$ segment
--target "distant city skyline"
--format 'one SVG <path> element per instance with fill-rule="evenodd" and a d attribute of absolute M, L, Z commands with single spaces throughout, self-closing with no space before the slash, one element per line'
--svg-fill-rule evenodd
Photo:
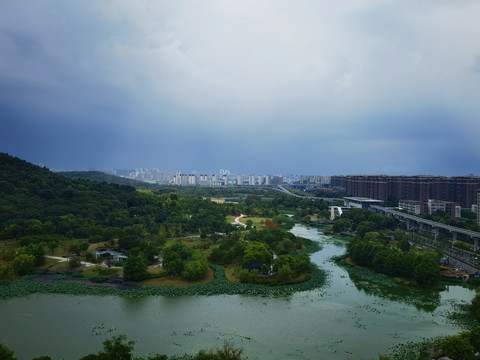
<path fill-rule="evenodd" d="M 232 170 L 229 172 L 229 176 L 234 176 L 241 175 L 245 176 L 252 175 L 266 175 L 277 176 L 300 177 L 302 176 L 311 177 L 352 176 L 357 175 L 361 176 L 363 175 L 370 176 L 368 175 L 377 176 L 387 175 L 398 176 L 436 176 L 453 177 L 457 176 L 476 177 L 480 177 L 479 175 L 473 173 L 452 175 L 419 173 L 420 174 L 393 174 L 379 173 L 375 174 L 371 173 L 334 174 L 312 173 L 294 173 L 290 172 L 274 173 L 269 173 L 260 171 L 256 173 L 249 171 L 243 173 Z M 178 170 L 162 169 L 154 167 L 150 168 L 100 168 L 102 167 L 95 168 L 91 167 L 91 168 L 48 168 L 55 172 L 82 171 L 98 171 L 110 174 L 116 174 L 117 172 L 121 172 L 122 176 L 126 176 L 128 172 L 143 171 L 158 171 L 172 174 L 172 176 L 178 173 L 185 174 L 195 174 L 199 175 L 204 174 L 211 175 L 215 174 L 218 175 L 222 174 L 220 169 L 214 170 L 210 172 L 209 171 L 195 170 Z M 37 163 L 36 165 L 43 167 L 48 167 L 45 163 Z"/>
<path fill-rule="evenodd" d="M 125 0 L 75 1 L 71 0 L 31 1 L 3 0 L 2 4 L 0 36 L 0 151 L 55 169 L 153 168 L 212 173 L 225 166 L 239 173 L 344 175 L 348 174 L 433 175 L 457 176 L 479 173 L 480 155 L 480 49 L 478 45 L 480 2 L 470 0 L 459 2 L 405 0 L 361 2 L 350 0 L 335 4 L 324 1 L 252 1 L 210 0 L 205 2 Z"/>

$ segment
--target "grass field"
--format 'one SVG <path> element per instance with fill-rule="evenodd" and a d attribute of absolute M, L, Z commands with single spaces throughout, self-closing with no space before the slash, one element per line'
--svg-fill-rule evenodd
<path fill-rule="evenodd" d="M 231 215 L 227 215 L 226 220 L 227 223 L 234 223 L 235 219 L 238 216 Z"/>
<path fill-rule="evenodd" d="M 161 276 L 145 280 L 139 283 L 142 285 L 145 286 L 156 286 L 175 287 L 190 286 L 188 285 L 201 284 L 206 283 L 214 279 L 214 274 L 213 270 L 209 268 L 206 278 L 198 281 L 194 281 L 190 282 L 185 280 L 179 275 L 171 275 Z M 151 269 L 149 269 L 149 273 L 151 273 Z M 161 269 L 161 268 L 153 268 L 156 269 Z M 163 272 L 165 271 L 162 269 Z"/>
<path fill-rule="evenodd" d="M 240 218 L 239 221 L 244 224 L 246 224 L 247 220 L 251 220 L 253 223 L 253 227 L 254 225 L 257 229 L 261 229 L 265 228 L 264 222 L 268 219 L 271 220 L 271 219 L 263 217 L 259 217 L 251 216 L 253 217 L 247 216 Z M 226 221 L 229 223 L 234 223 L 235 219 L 237 216 L 228 215 Z"/>
<path fill-rule="evenodd" d="M 50 270 L 55 271 L 62 271 L 69 270 L 69 263 L 66 261 L 62 262 L 59 262 L 55 265 L 50 268 Z"/>
<path fill-rule="evenodd" d="M 252 226 L 256 227 L 258 229 L 263 229 L 267 226 L 265 226 L 265 222 L 268 220 L 271 220 L 271 218 L 261 217 L 252 217 L 248 216 L 240 219 L 240 223 L 241 222 L 245 224 L 247 223 L 247 220 L 251 220 L 253 224 Z"/>
<path fill-rule="evenodd" d="M 233 282 L 239 282 L 239 279 L 234 276 L 233 274 L 238 266 L 231 265 L 224 268 L 226 279 Z"/>
<path fill-rule="evenodd" d="M 90 267 L 83 270 L 82 273 L 83 277 L 90 279 L 88 278 L 90 278 L 102 276 L 110 277 L 110 278 L 118 274 L 118 275 L 122 274 L 123 270 L 123 269 L 110 268 L 102 267 L 98 267 L 94 266 L 96 267 Z"/>
<path fill-rule="evenodd" d="M 199 236 L 197 237 L 181 238 L 177 240 L 179 241 L 183 244 L 191 248 L 201 248 L 204 246 L 209 245 L 210 242 L 206 239 L 201 239 Z"/>

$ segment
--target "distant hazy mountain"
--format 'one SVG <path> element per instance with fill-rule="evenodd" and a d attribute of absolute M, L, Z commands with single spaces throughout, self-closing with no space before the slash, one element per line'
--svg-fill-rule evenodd
<path fill-rule="evenodd" d="M 89 181 L 104 182 L 114 184 L 129 186 L 132 186 L 136 188 L 147 188 L 149 189 L 158 188 L 158 186 L 154 184 L 151 184 L 136 180 L 120 177 L 108 174 L 98 171 L 64 171 L 62 172 L 58 172 L 58 174 L 74 179 L 91 180 Z"/>

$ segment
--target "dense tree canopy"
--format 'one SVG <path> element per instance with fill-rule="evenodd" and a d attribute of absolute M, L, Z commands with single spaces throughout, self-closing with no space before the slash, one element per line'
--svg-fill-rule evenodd
<path fill-rule="evenodd" d="M 356 264 L 374 269 L 376 271 L 394 277 L 398 276 L 415 279 L 419 284 L 428 285 L 435 283 L 438 279 L 439 275 L 439 253 L 427 250 L 419 251 L 404 247 L 403 251 L 397 244 L 403 241 L 405 235 L 400 232 L 395 232 L 388 236 L 384 233 L 369 232 L 365 234 L 363 238 L 358 235 L 351 240 L 348 245 L 347 250 L 349 256 Z"/>
<path fill-rule="evenodd" d="M 9 279 L 13 274 L 25 275 L 44 263 L 46 248 L 52 253 L 57 249 L 73 259 L 69 266 L 80 266 L 80 260 L 96 261 L 90 246 L 110 247 L 124 252 L 128 259 L 124 266 L 125 279 L 135 281 L 147 278 L 147 265 L 160 257 L 164 268 L 169 274 L 182 276 L 189 281 L 204 278 L 208 271 L 208 261 L 218 264 L 248 267 L 252 263 L 263 263 L 263 273 L 269 272 L 275 256 L 293 255 L 277 269 L 285 279 L 297 276 L 311 271 L 308 257 L 296 256 L 304 250 L 307 240 L 295 236 L 286 230 L 294 222 L 281 212 L 281 208 L 294 208 L 297 216 L 308 217 L 327 212 L 329 204 L 323 201 L 299 198 L 262 189 L 249 189 L 248 194 L 243 190 L 228 188 L 219 189 L 198 187 L 190 188 L 159 187 L 147 186 L 134 188 L 139 184 L 117 180 L 99 173 L 86 174 L 76 173 L 66 177 L 5 154 L 0 155 L 0 240 L 12 241 L 20 246 L 0 262 L 0 278 Z M 237 229 L 227 222 L 227 215 L 236 216 L 243 214 L 263 216 L 261 228 L 257 228 L 253 219 L 248 219 L 248 229 Z M 219 203 L 212 201 L 207 197 L 218 195 L 220 190 L 223 196 L 230 194 L 238 200 L 233 203 Z M 203 243 L 197 244 L 198 250 L 186 245 L 182 237 L 199 238 Z"/>
<path fill-rule="evenodd" d="M 136 255 L 132 255 L 128 257 L 123 269 L 125 279 L 129 281 L 140 281 L 145 279 L 149 276 L 147 272 L 148 266 L 147 261 L 143 253 L 139 253 Z"/>

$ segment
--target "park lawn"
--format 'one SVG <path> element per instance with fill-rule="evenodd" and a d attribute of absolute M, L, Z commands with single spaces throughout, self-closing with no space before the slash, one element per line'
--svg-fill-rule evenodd
<path fill-rule="evenodd" d="M 61 271 L 70 270 L 69 263 L 68 261 L 62 261 L 64 262 L 59 262 L 51 267 L 50 270 L 53 271 Z"/>
<path fill-rule="evenodd" d="M 246 216 L 248 217 L 242 217 L 239 221 L 243 223 L 244 224 L 246 224 L 247 220 L 251 220 L 253 224 L 252 226 L 256 227 L 258 229 L 263 229 L 267 226 L 265 226 L 265 221 L 267 220 L 271 220 L 271 218 L 261 217 L 252 217 Z"/>
<path fill-rule="evenodd" d="M 45 263 L 37 268 L 41 269 L 45 269 L 49 268 L 59 262 L 60 261 L 56 259 L 46 258 L 45 259 Z"/>
<path fill-rule="evenodd" d="M 182 276 L 178 275 L 169 275 L 148 279 L 138 283 L 144 286 L 155 286 L 176 287 L 180 287 L 198 284 L 202 284 L 214 280 L 214 274 L 213 270 L 209 268 L 207 275 L 204 279 L 196 281 L 186 281 Z"/>
<path fill-rule="evenodd" d="M 153 266 L 148 268 L 148 273 L 153 276 L 166 276 L 167 274 L 166 270 L 161 266 Z"/>
<path fill-rule="evenodd" d="M 226 222 L 230 224 L 233 224 L 235 222 L 235 218 L 238 216 L 231 215 L 227 215 L 226 218 Z"/>
<path fill-rule="evenodd" d="M 208 257 L 215 246 L 215 244 L 209 240 L 205 239 L 201 239 L 200 237 L 196 237 L 194 238 L 187 238 L 179 239 L 180 243 L 192 249 L 193 249 L 194 252 L 198 252 L 203 254 L 207 256 Z"/>
<path fill-rule="evenodd" d="M 209 241 L 205 239 L 201 239 L 198 235 L 198 237 L 192 238 L 183 238 L 179 239 L 180 243 L 181 243 L 191 248 L 202 248 L 200 247 L 207 245 L 205 244 L 209 244 Z"/>
<path fill-rule="evenodd" d="M 238 265 L 229 265 L 224 267 L 225 275 L 228 281 L 235 282 L 240 282 L 240 281 L 234 274 L 235 271 L 238 270 Z"/>
<path fill-rule="evenodd" d="M 254 225 L 257 229 L 261 229 L 265 228 L 265 223 L 264 225 L 265 220 L 269 219 L 270 218 L 260 217 L 254 217 L 246 216 L 239 219 L 239 221 L 245 225 L 247 220 L 251 220 L 253 223 L 253 227 Z M 226 219 L 227 223 L 234 223 L 237 216 L 231 215 L 227 215 Z"/>
<path fill-rule="evenodd" d="M 48 247 L 45 250 L 45 254 L 60 257 L 70 257 L 71 253 L 69 247 L 77 240 L 71 239 L 65 239 L 54 249 L 53 254 Z"/>
<path fill-rule="evenodd" d="M 112 277 L 116 275 L 120 275 L 121 274 L 123 270 L 118 268 L 109 268 L 92 266 L 82 270 L 82 275 L 83 277 L 88 279 L 103 276 L 111 278 Z"/>
<path fill-rule="evenodd" d="M 69 257 L 73 255 L 70 250 L 70 246 L 80 241 L 88 241 L 85 239 L 70 239 L 64 238 L 54 250 L 53 253 L 48 247 L 44 247 L 45 251 L 47 255 L 62 257 Z M 107 242 L 100 242 L 98 243 L 90 244 L 87 251 L 92 251 L 98 248 L 108 248 L 113 247 Z"/>
<path fill-rule="evenodd" d="M 93 252 L 94 250 L 104 248 L 111 248 L 111 244 L 110 246 L 109 242 L 105 241 L 106 242 L 102 242 L 91 244 L 90 244 L 87 251 Z"/>

